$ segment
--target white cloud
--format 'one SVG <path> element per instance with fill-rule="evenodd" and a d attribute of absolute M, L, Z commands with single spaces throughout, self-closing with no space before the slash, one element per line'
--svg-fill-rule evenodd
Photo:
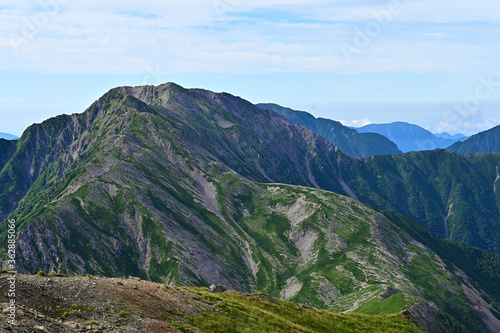
<path fill-rule="evenodd" d="M 390 1 L 360 1 L 290 0 L 254 1 L 234 0 L 142 1 L 123 0 L 118 6 L 115 2 L 66 0 L 42 0 L 46 3 L 62 3 L 45 9 L 36 1 L 18 2 L 9 0 L 0 7 L 0 71 L 27 71 L 48 73 L 105 74 L 130 74 L 143 73 L 147 67 L 162 67 L 166 72 L 187 73 L 258 73 L 289 72 L 343 73 L 390 72 L 443 72 L 452 73 L 493 71 L 497 67 L 498 44 L 476 41 L 482 38 L 494 40 L 500 32 L 500 26 L 495 18 L 500 18 L 500 3 L 485 0 L 459 5 L 448 0 L 438 3 L 425 0 L 399 0 L 402 8 L 378 34 L 370 37 L 365 47 L 356 47 L 355 42 L 358 32 L 374 21 L 373 13 L 388 10 Z M 470 27 L 437 22 L 460 22 L 466 15 L 472 20 L 495 22 L 483 27 Z M 348 63 L 340 47 L 344 44 L 354 45 L 354 53 Z"/>
<path fill-rule="evenodd" d="M 435 133 L 447 132 L 452 134 L 459 133 L 467 135 L 471 135 L 482 131 L 490 129 L 500 124 L 500 118 L 489 118 L 485 119 L 483 112 L 478 109 L 465 110 L 463 109 L 450 109 L 445 115 L 448 121 L 442 121 L 438 123 L 435 129 Z"/>
<path fill-rule="evenodd" d="M 389 1 L 369 2 L 326 1 L 284 0 L 267 1 L 219 0 L 209 1 L 197 0 L 183 1 L 121 1 L 119 7 L 114 3 L 92 0 L 84 2 L 73 0 L 46 0 L 63 3 L 56 11 L 47 12 L 35 1 L 21 2 L 7 1 L 0 15 L 0 70 L 25 70 L 54 73 L 139 73 L 149 66 L 166 68 L 173 72 L 225 72 L 229 73 L 307 72 L 349 73 L 399 71 L 432 72 L 457 72 L 498 67 L 496 58 L 487 55 L 498 53 L 498 47 L 495 43 L 481 44 L 468 40 L 449 40 L 450 31 L 428 31 L 427 23 L 417 22 L 430 13 L 440 13 L 450 20 L 460 21 L 463 13 L 472 12 L 472 19 L 500 17 L 500 11 L 492 10 L 500 5 L 489 1 L 489 10 L 481 9 L 477 4 L 448 7 L 446 11 L 435 11 L 452 2 L 435 4 L 428 1 L 399 1 L 407 8 L 391 20 L 391 24 L 370 40 L 366 48 L 357 48 L 351 63 L 347 63 L 339 48 L 342 43 L 353 43 L 358 28 L 373 19 L 372 12 L 387 9 Z M 496 36 L 500 28 L 496 25 L 483 32 L 484 36 Z M 216 6 L 225 3 L 226 12 L 221 17 Z"/>
<path fill-rule="evenodd" d="M 364 118 L 364 119 L 348 121 L 343 120 L 339 120 L 344 126 L 355 127 L 362 127 L 373 123 L 370 119 L 366 118 Z"/>
<path fill-rule="evenodd" d="M 449 36 L 449 34 L 445 32 L 434 32 L 430 33 L 418 33 L 415 35 L 421 38 L 444 38 Z"/>
<path fill-rule="evenodd" d="M 457 132 L 457 131 L 454 126 L 455 125 L 445 122 L 439 122 L 434 132 L 436 133 L 440 133 L 447 132 L 447 133 L 454 132 L 452 133 Z"/>
<path fill-rule="evenodd" d="M 392 4 L 397 4 L 400 8 L 395 15 L 391 16 L 391 22 L 413 22 L 422 21 L 448 23 L 451 22 L 469 22 L 473 21 L 482 22 L 496 22 L 500 17 L 500 3 L 491 0 L 463 1 L 459 2 L 450 0 L 433 1 L 433 0 L 381 0 L 377 1 L 330 1 L 329 5 L 321 6 L 306 6 L 302 8 L 307 14 L 324 20 L 355 21 L 369 20 L 373 19 L 373 14 L 379 12 L 389 9 Z"/>
<path fill-rule="evenodd" d="M 490 129 L 498 125 L 500 125 L 500 119 L 496 118 L 494 119 L 488 119 L 475 122 L 464 122 L 461 127 L 460 131 L 464 132 L 465 133 L 477 133 L 486 130 Z"/>

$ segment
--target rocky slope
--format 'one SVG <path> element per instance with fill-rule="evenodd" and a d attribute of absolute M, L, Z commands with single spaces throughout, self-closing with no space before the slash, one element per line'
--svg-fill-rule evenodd
<path fill-rule="evenodd" d="M 1 217 L 16 219 L 19 232 L 17 247 L 17 267 L 20 272 L 55 271 L 100 274 L 107 276 L 134 276 L 175 285 L 206 285 L 217 281 L 239 291 L 264 291 L 273 295 L 332 310 L 395 313 L 408 309 L 431 331 L 483 331 L 498 327 L 500 293 L 494 286 L 500 275 L 498 256 L 470 247 L 444 243 L 400 217 L 383 214 L 353 199 L 330 192 L 348 195 L 399 213 L 411 213 L 427 226 L 426 217 L 444 223 L 439 209 L 448 208 L 450 225 L 469 222 L 467 214 L 478 212 L 487 216 L 496 205 L 493 169 L 500 162 L 496 155 L 460 156 L 444 151 L 360 159 L 344 153 L 325 139 L 271 111 L 261 109 L 235 96 L 200 90 L 186 90 L 172 83 L 156 87 L 124 87 L 111 90 L 82 114 L 58 117 L 28 128 L 1 170 Z M 455 237 L 472 234 L 476 231 L 457 228 Z M 495 232 L 479 234 L 480 240 L 495 239 Z M 464 170 L 457 175 L 448 173 L 456 164 Z M 462 203 L 481 202 L 476 211 Z M 6 223 L 2 223 L 2 242 L 6 241 Z M 473 299 L 481 307 L 468 306 Z M 452 257 L 444 248 L 458 254 Z"/>
<path fill-rule="evenodd" d="M 446 149 L 457 153 L 462 154 L 481 152 L 485 152 L 500 153 L 500 126 L 497 126 L 491 129 L 477 134 L 472 136 L 466 140 L 457 142 Z"/>
<path fill-rule="evenodd" d="M 271 110 L 284 116 L 292 122 L 303 126 L 319 134 L 325 138 L 345 152 L 360 157 L 365 157 L 374 155 L 389 154 L 400 154 L 401 152 L 394 143 L 382 135 L 374 133 L 359 133 L 355 130 L 345 126 L 338 122 L 333 120 L 322 118 L 316 118 L 307 112 L 294 110 L 274 104 L 268 103 L 256 104 L 259 108 Z"/>
<path fill-rule="evenodd" d="M 27 276 L 17 275 L 16 325 L 8 325 L 10 312 L 9 299 L 0 294 L 0 302 L 4 310 L 0 315 L 0 332 L 11 332 L 16 329 L 22 332 L 209 332 L 242 332 L 246 331 L 299 332 L 330 332 L 334 328 L 339 331 L 360 332 L 421 332 L 411 325 L 409 320 L 415 320 L 407 311 L 402 314 L 369 316 L 356 314 L 336 314 L 277 299 L 261 293 L 253 294 L 243 294 L 231 291 L 220 293 L 209 293 L 206 288 L 185 287 L 181 288 L 139 280 L 135 278 L 121 279 L 90 276 L 86 277 Z M 6 274 L 0 274 L 0 288 L 5 289 Z"/>

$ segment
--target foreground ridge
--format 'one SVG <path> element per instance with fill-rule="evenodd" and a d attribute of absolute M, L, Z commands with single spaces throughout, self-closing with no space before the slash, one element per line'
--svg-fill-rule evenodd
<path fill-rule="evenodd" d="M 183 287 L 174 287 L 135 278 L 124 279 L 89 276 L 64 277 L 54 274 L 47 276 L 17 275 L 17 325 L 12 328 L 38 332 L 239 332 L 247 331 L 298 332 L 407 332 L 422 332 L 410 324 L 408 313 L 389 315 L 337 314 L 274 298 L 262 293 L 245 294 L 233 291 L 226 291 L 222 293 L 210 293 L 207 288 Z M 3 311 L 0 332 L 9 332 L 11 327 L 7 324 L 7 313 Z M 5 286 L 8 274 L 0 274 L 2 290 Z M 0 300 L 5 309 L 8 299 L 2 294 Z"/>

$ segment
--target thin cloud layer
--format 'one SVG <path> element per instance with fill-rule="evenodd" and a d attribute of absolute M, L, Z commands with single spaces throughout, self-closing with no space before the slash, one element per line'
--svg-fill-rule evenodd
<path fill-rule="evenodd" d="M 303 82 L 303 103 L 315 103 L 314 85 L 329 83 L 315 81 L 316 75 L 346 76 L 355 74 L 359 81 L 340 93 L 333 91 L 337 82 L 332 83 L 330 100 L 324 99 L 322 103 L 350 103 L 354 94 L 368 104 L 385 98 L 385 91 L 398 91 L 410 75 L 432 76 L 442 84 L 439 89 L 426 89 L 425 84 L 436 86 L 431 82 L 421 82 L 418 89 L 410 84 L 405 93 L 407 103 L 436 101 L 450 103 L 459 102 L 469 94 L 464 82 L 450 81 L 449 76 L 470 78 L 500 74 L 498 37 L 500 33 L 500 3 L 489 0 L 466 1 L 394 0 L 385 1 L 267 0 L 239 0 L 137 1 L 126 0 L 118 2 L 66 0 L 14 1 L 4 0 L 0 6 L 0 73 L 26 73 L 44 75 L 140 75 L 152 78 L 154 83 L 173 75 L 276 75 L 292 73 L 311 74 L 311 82 Z M 428 118 L 426 126 L 446 129 L 451 132 L 488 126 L 495 122 L 495 117 L 486 112 L 481 119 L 474 118 L 460 126 L 441 117 Z M 358 88 L 367 79 L 372 80 L 372 90 Z M 499 100 L 499 92 L 490 96 L 491 101 Z M 398 94 L 393 96 L 399 102 L 406 102 Z M 366 114 L 376 123 L 377 116 Z M 352 115 L 357 119 L 363 119 L 365 115 Z M 340 118 L 347 119 L 348 115 L 341 114 Z M 391 80 L 384 78 L 390 73 Z"/>
<path fill-rule="evenodd" d="M 490 1 L 472 2 L 460 5 L 447 1 L 436 3 L 428 1 L 395 1 L 372 3 L 337 1 L 248 1 L 238 0 L 142 2 L 122 1 L 119 5 L 98 1 L 46 0 L 42 2 L 6 2 L 0 9 L 0 48 L 2 52 L 0 70 L 26 70 L 57 73 L 102 73 L 121 74 L 142 72 L 145 66 L 160 65 L 172 72 L 248 73 L 293 72 L 319 72 L 348 73 L 409 71 L 416 72 L 438 71 L 447 72 L 482 70 L 498 66 L 493 58 L 480 55 L 499 53 L 494 43 L 478 43 L 475 38 L 488 39 L 500 33 L 499 18 L 500 4 Z M 472 32 L 464 31 L 463 25 L 451 23 L 466 20 L 478 22 Z M 481 58 L 474 67 L 469 60 L 475 55 Z"/>

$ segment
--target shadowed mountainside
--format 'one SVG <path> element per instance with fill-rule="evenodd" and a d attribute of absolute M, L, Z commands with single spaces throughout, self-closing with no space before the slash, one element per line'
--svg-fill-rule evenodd
<path fill-rule="evenodd" d="M 457 142 L 446 149 L 460 154 L 464 154 L 482 152 L 500 153 L 500 126 L 497 126 L 489 130 L 474 135 L 462 142 Z"/>

